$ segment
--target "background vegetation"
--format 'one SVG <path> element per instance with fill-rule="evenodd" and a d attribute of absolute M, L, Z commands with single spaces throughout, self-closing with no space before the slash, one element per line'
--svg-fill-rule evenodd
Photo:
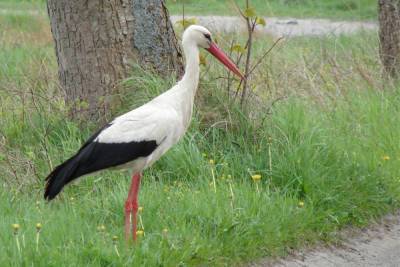
<path fill-rule="evenodd" d="M 144 233 L 136 246 L 127 246 L 123 239 L 123 205 L 129 185 L 129 171 L 108 171 L 89 176 L 67 187 L 57 200 L 47 204 L 42 198 L 44 178 L 52 168 L 72 154 L 97 126 L 90 124 L 84 127 L 67 119 L 62 93 L 57 86 L 57 72 L 52 40 L 47 19 L 36 15 L 13 15 L 1 14 L 0 19 L 0 191 L 0 266 L 108 266 L 145 265 L 186 266 L 201 265 L 220 266 L 241 263 L 265 256 L 282 256 L 294 249 L 319 242 L 338 242 L 337 231 L 350 225 L 363 226 L 373 219 L 398 208 L 400 197 L 399 90 L 394 82 L 382 78 L 377 33 L 361 33 L 352 36 L 300 38 L 286 40 L 270 53 L 253 77 L 251 91 L 251 109 L 243 114 L 228 95 L 224 69 L 211 58 L 206 58 L 197 99 L 195 116 L 187 137 L 144 174 L 140 202 L 143 208 L 140 214 Z M 125 104 L 115 109 L 115 113 L 124 112 L 144 102 L 169 87 L 174 81 L 165 81 L 137 69 L 131 79 L 125 82 L 126 90 L 121 96 Z M 268 36 L 257 36 L 254 43 L 254 59 L 275 42 Z M 226 51 L 232 38 L 239 43 L 245 42 L 241 36 L 218 36 Z M 12 224 L 19 224 L 19 228 L 12 228 Z"/>
<path fill-rule="evenodd" d="M 271 0 L 267 1 L 263 0 L 253 0 L 251 3 L 260 15 L 268 16 L 317 17 L 337 19 L 376 19 L 377 15 L 377 4 L 375 0 L 337 0 L 333 1 L 325 0 Z M 179 0 L 175 1 L 167 1 L 170 12 L 178 14 L 182 12 L 182 3 L 185 3 L 185 11 L 189 14 L 203 14 L 236 15 L 236 10 L 231 0 L 208 0 L 204 1 L 186 0 Z M 235 1 L 243 8 L 245 5 L 245 1 Z"/>
<path fill-rule="evenodd" d="M 252 0 L 251 2 L 260 15 L 269 16 L 300 17 L 313 17 L 337 19 L 364 20 L 375 20 L 377 17 L 377 0 L 284 0 Z M 182 4 L 185 3 L 185 10 L 188 14 L 203 15 L 238 15 L 231 0 L 204 0 L 200 1 L 192 0 L 166 0 L 167 6 L 171 14 L 182 14 Z M 33 8 L 45 5 L 45 0 L 2 0 L 0 7 L 4 7 L 13 8 L 15 3 L 22 4 L 24 8 Z M 245 6 L 245 1 L 236 1 L 241 7 Z"/>

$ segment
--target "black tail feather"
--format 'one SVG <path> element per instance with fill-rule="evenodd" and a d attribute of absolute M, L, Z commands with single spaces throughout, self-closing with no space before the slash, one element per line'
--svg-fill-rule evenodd
<path fill-rule="evenodd" d="M 125 143 L 103 143 L 93 141 L 96 135 L 92 136 L 75 155 L 57 167 L 48 175 L 44 196 L 45 199 L 50 200 L 56 197 L 60 193 L 64 186 L 73 180 L 83 175 L 89 174 L 107 168 L 119 166 L 134 160 L 140 157 L 147 157 L 159 146 L 155 140 L 147 141 L 133 141 Z"/>
<path fill-rule="evenodd" d="M 48 176 L 46 179 L 46 186 L 44 195 L 44 199 L 51 200 L 57 196 L 66 184 L 73 180 L 76 176 L 74 175 L 79 164 L 79 162 L 76 158 L 76 155 L 65 162 L 56 167 Z"/>

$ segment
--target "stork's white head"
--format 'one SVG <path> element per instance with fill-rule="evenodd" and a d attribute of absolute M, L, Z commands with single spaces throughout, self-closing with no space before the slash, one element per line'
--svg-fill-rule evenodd
<path fill-rule="evenodd" d="M 210 47 L 212 41 L 210 31 L 204 27 L 199 25 L 190 25 L 184 32 L 182 38 L 182 42 L 183 44 L 187 43 L 191 43 L 196 45 L 199 47 L 204 48 L 206 49 Z"/>
<path fill-rule="evenodd" d="M 190 25 L 184 32 L 182 38 L 182 44 L 184 48 L 186 47 L 195 46 L 206 49 L 209 52 L 228 68 L 230 70 L 243 79 L 244 78 L 237 66 L 232 62 L 229 58 L 212 40 L 211 34 L 209 30 L 202 26 L 198 25 Z"/>

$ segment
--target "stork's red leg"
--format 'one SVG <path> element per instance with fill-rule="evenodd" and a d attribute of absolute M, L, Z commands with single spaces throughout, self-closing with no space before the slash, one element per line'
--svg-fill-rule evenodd
<path fill-rule="evenodd" d="M 138 196 L 140 184 L 141 175 L 142 174 L 138 173 L 132 176 L 132 180 L 131 185 L 129 192 L 128 197 L 125 203 L 125 237 L 127 241 L 129 238 L 130 231 L 132 231 L 133 240 L 135 241 L 136 239 L 136 216 L 138 208 Z"/>

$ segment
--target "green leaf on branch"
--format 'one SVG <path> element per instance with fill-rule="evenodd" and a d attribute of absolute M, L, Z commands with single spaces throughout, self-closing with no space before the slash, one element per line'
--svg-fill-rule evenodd
<path fill-rule="evenodd" d="M 264 18 L 260 17 L 257 17 L 256 20 L 256 24 L 264 26 L 266 26 L 266 22 Z"/>
<path fill-rule="evenodd" d="M 256 12 L 254 8 L 252 7 L 247 8 L 244 12 L 243 11 L 244 16 L 248 18 L 252 18 L 256 17 Z"/>
<path fill-rule="evenodd" d="M 235 44 L 231 47 L 231 51 L 233 52 L 244 53 L 246 49 L 242 46 L 239 44 Z"/>

